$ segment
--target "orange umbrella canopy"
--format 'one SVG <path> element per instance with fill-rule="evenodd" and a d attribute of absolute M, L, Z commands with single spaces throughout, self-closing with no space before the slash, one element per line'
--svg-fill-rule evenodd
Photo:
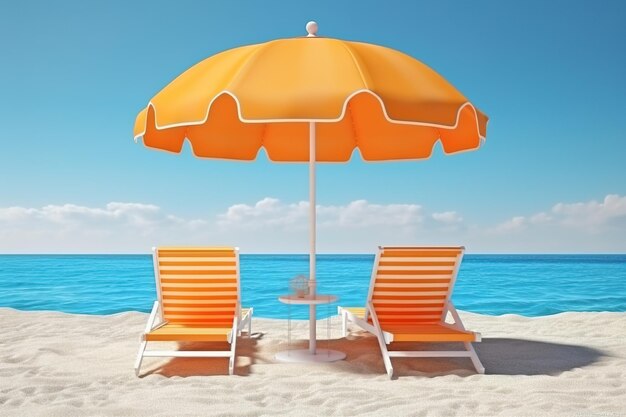
<path fill-rule="evenodd" d="M 190 141 L 194 154 L 199 157 L 241 160 L 254 160 L 262 146 L 272 161 L 309 161 L 309 122 L 316 122 L 316 162 L 346 162 L 357 147 L 365 161 L 373 161 L 429 158 L 435 142 L 440 141 L 445 154 L 477 149 L 486 135 L 487 117 L 479 111 L 457 90 L 441 76 L 420 61 L 398 51 L 377 45 L 313 36 L 299 38 L 283 39 L 231 49 L 210 57 L 188 69 L 152 98 L 147 106 L 137 117 L 134 130 L 135 138 L 143 137 L 144 146 L 179 153 L 186 138 Z"/>

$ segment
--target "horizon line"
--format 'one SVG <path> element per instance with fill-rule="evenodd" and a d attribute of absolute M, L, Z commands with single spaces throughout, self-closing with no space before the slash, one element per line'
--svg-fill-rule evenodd
<path fill-rule="evenodd" d="M 82 253 L 70 252 L 34 252 L 32 253 L 0 253 L 0 256 L 49 256 L 56 255 L 79 256 L 123 256 L 152 255 L 152 252 L 121 252 L 116 253 L 112 252 L 86 252 Z M 509 255 L 626 255 L 626 252 L 491 252 L 465 252 L 465 255 L 480 255 L 495 256 L 500 255 L 504 256 Z M 309 256 L 309 253 L 296 253 L 266 252 L 240 252 L 240 255 L 291 256 Z M 317 252 L 316 255 L 368 255 L 375 256 L 376 253 L 354 252 Z"/>

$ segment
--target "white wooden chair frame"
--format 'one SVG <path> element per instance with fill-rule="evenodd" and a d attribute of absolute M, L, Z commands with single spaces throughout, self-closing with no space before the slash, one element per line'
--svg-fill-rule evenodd
<path fill-rule="evenodd" d="M 144 331 L 141 337 L 141 342 L 134 366 L 135 375 L 139 376 L 141 364 L 144 357 L 222 357 L 229 358 L 229 375 L 233 375 L 236 355 L 236 344 L 237 336 L 241 334 L 241 329 L 247 326 L 247 336 L 250 337 L 252 329 L 252 322 L 253 308 L 248 309 L 245 316 L 241 317 L 241 307 L 238 300 L 236 307 L 237 313 L 234 318 L 231 332 L 228 336 L 228 342 L 231 346 L 230 350 L 220 351 L 213 350 L 209 351 L 162 350 L 146 350 L 147 344 L 146 335 L 152 331 L 157 329 L 167 323 L 163 320 L 161 285 L 160 280 L 157 249 L 152 247 L 154 269 L 158 300 L 154 302 L 153 307 Z M 237 299 L 240 300 L 240 279 L 239 256 L 239 249 L 235 247 L 237 275 Z"/>
<path fill-rule="evenodd" d="M 470 358 L 477 372 L 481 374 L 485 374 L 485 369 L 478 357 L 471 342 L 462 342 L 466 350 L 460 351 L 390 351 L 386 346 L 393 342 L 393 334 L 382 330 L 375 310 L 372 303 L 373 290 L 376 278 L 380 255 L 384 248 L 380 247 L 374 263 L 365 313 L 363 318 L 357 316 L 346 308 L 338 306 L 338 312 L 342 320 L 342 336 L 347 337 L 348 325 L 351 322 L 376 336 L 388 376 L 391 380 L 394 371 L 391 361 L 393 357 L 419 357 L 423 358 L 430 357 L 466 357 Z M 463 254 L 461 253 L 455 267 L 446 298 L 440 324 L 464 331 L 466 330 L 456 309 L 450 299 Z M 452 324 L 445 322 L 449 311 L 454 321 Z M 475 342 L 481 342 L 481 334 L 474 332 L 476 336 Z M 371 315 L 372 323 L 368 322 L 368 315 Z"/>

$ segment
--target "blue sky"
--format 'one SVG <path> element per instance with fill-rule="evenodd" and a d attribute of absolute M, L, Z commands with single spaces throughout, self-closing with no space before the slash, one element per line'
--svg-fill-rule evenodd
<path fill-rule="evenodd" d="M 320 248 L 322 252 L 373 252 L 377 243 L 465 244 L 471 252 L 626 252 L 626 40 L 626 5 L 622 2 L 527 1 L 427 2 L 289 2 L 285 1 L 179 2 L 42 2 L 22 1 L 0 5 L 0 252 L 145 252 L 154 244 L 236 244 L 246 252 L 303 252 L 307 251 L 306 215 L 300 203 L 308 198 L 308 166 L 269 163 L 263 154 L 253 163 L 196 160 L 187 149 L 179 156 L 152 151 L 132 142 L 133 119 L 153 95 L 187 68 L 218 51 L 271 39 L 303 35 L 306 21 L 317 20 L 321 35 L 386 45 L 410 54 L 441 73 L 491 119 L 486 144 L 480 151 L 445 157 L 438 149 L 429 161 L 393 163 L 364 163 L 357 154 L 349 164 L 323 165 L 318 170 L 318 203 L 321 207 Z"/>

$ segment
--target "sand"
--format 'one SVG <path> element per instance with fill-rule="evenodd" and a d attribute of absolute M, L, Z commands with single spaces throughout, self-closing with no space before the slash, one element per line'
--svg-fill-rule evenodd
<path fill-rule="evenodd" d="M 375 338 L 363 332 L 354 331 L 346 338 L 340 338 L 339 318 L 331 319 L 331 340 L 321 340 L 318 346 L 347 351 L 347 360 L 332 364 L 310 365 L 276 363 L 272 357 L 280 350 L 305 346 L 308 329 L 305 321 L 292 321 L 292 344 L 287 345 L 287 320 L 254 319 L 252 337 L 239 339 L 235 376 L 227 376 L 227 359 L 145 358 L 140 379 L 134 376 L 133 364 L 147 315 L 133 312 L 107 316 L 74 315 L 55 312 L 25 312 L 2 308 L 0 314 L 0 416 L 156 416 L 234 415 L 253 416 L 295 415 L 302 416 L 337 415 L 403 416 L 539 416 L 548 415 L 609 417 L 626 415 L 626 313 L 569 313 L 537 318 L 508 315 L 495 317 L 460 312 L 466 326 L 483 334 L 483 342 L 475 345 L 486 370 L 486 375 L 476 375 L 468 359 L 393 359 L 396 379 L 387 379 Z M 326 321 L 318 323 L 320 337 L 327 337 Z M 207 348 L 202 343 L 186 348 Z"/>

